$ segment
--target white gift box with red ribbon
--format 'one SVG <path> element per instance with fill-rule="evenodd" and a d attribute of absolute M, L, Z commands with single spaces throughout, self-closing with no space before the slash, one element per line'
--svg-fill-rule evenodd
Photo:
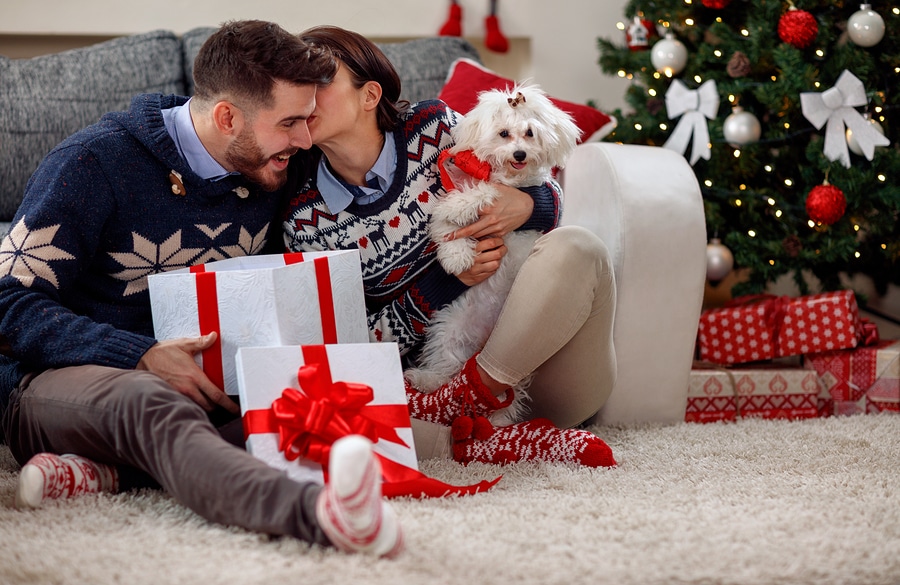
<path fill-rule="evenodd" d="M 395 343 L 351 344 L 240 348 L 236 359 L 239 393 L 247 451 L 296 480 L 324 483 L 322 463 L 327 463 L 327 451 L 334 440 L 347 434 L 369 435 L 386 471 L 397 466 L 414 470 L 418 469 L 398 347 Z"/>
<path fill-rule="evenodd" d="M 424 475 L 418 469 L 399 351 L 396 343 L 367 343 L 363 344 L 308 345 L 298 347 L 246 347 L 238 350 L 236 360 L 245 443 L 250 453 L 298 481 L 326 482 L 330 448 L 334 441 L 349 434 L 363 435 L 371 440 L 382 471 L 384 496 L 439 497 L 446 495 L 469 495 L 490 489 L 501 477 L 461 486 L 451 485 Z"/>
<path fill-rule="evenodd" d="M 234 356 L 240 347 L 338 343 L 365 343 L 369 340 L 359 253 L 354 250 L 248 256 L 232 258 L 153 275 L 148 278 L 155 337 L 160 340 L 204 335 L 214 330 L 219 334 L 216 343 L 199 356 L 199 362 L 210 379 L 230 395 L 238 395 Z"/>

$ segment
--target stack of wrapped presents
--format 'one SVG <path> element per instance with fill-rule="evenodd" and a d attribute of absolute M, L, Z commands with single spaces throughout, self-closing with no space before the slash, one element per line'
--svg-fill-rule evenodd
<path fill-rule="evenodd" d="M 900 412 L 900 340 L 880 340 L 876 326 L 860 318 L 855 295 L 852 291 L 838 291 L 792 298 L 767 295 L 737 298 L 726 306 L 704 311 L 700 319 L 697 342 L 697 359 L 691 373 L 685 420 L 691 422 L 729 421 L 742 417 L 782 418 L 796 419 L 838 415 L 887 412 Z"/>
<path fill-rule="evenodd" d="M 263 255 L 231 258 L 152 275 L 148 279 L 155 335 L 160 340 L 216 334 L 215 343 L 196 357 L 207 377 L 239 401 L 247 451 L 298 481 L 327 482 L 328 453 L 334 441 L 349 434 L 362 434 L 371 440 L 382 470 L 383 492 L 387 497 L 435 497 L 472 494 L 490 489 L 500 478 L 457 487 L 427 476 L 418 470 L 399 351 L 396 343 L 373 343 L 369 339 L 359 255 L 356 250 Z"/>

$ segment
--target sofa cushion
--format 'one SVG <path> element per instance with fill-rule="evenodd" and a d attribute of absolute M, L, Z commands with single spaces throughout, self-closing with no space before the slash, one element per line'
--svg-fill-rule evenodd
<path fill-rule="evenodd" d="M 219 29 L 216 27 L 207 26 L 205 27 L 197 27 L 186 32 L 182 35 L 183 57 L 183 67 L 185 82 L 185 87 L 186 95 L 194 95 L 193 69 L 194 61 L 200 49 L 209 36 L 210 36 Z"/>
<path fill-rule="evenodd" d="M 97 121 L 106 112 L 126 109 L 135 94 L 152 92 L 183 94 L 184 90 L 181 42 L 172 32 L 155 31 L 147 33 L 118 38 L 91 46 L 29 59 L 12 59 L 0 57 L 0 191 L 0 221 L 9 221 L 17 210 L 27 181 L 42 159 L 50 150 L 70 134 Z"/>
<path fill-rule="evenodd" d="M 467 113 L 476 103 L 480 92 L 495 89 L 503 89 L 514 86 L 515 81 L 501 76 L 476 62 L 463 58 L 452 64 L 449 74 L 439 94 L 439 98 L 455 110 L 463 114 Z M 578 127 L 582 130 L 581 142 L 598 141 L 614 129 L 616 120 L 603 112 L 590 106 L 566 101 L 550 96 L 551 101 L 559 108 L 569 113 Z"/>

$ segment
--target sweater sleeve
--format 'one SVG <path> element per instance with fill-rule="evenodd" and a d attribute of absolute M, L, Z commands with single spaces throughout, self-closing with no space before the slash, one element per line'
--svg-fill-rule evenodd
<path fill-rule="evenodd" d="M 402 356 L 424 341 L 425 331 L 433 313 L 451 302 L 466 290 L 467 286 L 454 276 L 449 274 L 436 261 L 431 263 L 418 280 L 399 298 L 380 308 L 368 310 L 368 321 L 370 332 L 370 338 L 374 341 L 397 342 Z"/>
<path fill-rule="evenodd" d="M 527 221 L 517 230 L 535 230 L 545 233 L 558 226 L 561 216 L 562 189 L 556 180 L 550 180 L 540 185 L 525 187 L 520 190 L 529 194 L 534 201 L 534 208 L 531 218 Z"/>
<path fill-rule="evenodd" d="M 102 227 L 115 208 L 102 169 L 91 152 L 78 145 L 57 149 L 50 153 L 28 184 L 22 204 L 13 221 L 13 228 L 0 245 L 0 341 L 7 343 L 9 355 L 30 370 L 84 364 L 97 364 L 132 369 L 156 339 L 119 329 L 94 320 L 69 308 L 78 305 L 78 284 L 98 250 L 102 235 Z"/>

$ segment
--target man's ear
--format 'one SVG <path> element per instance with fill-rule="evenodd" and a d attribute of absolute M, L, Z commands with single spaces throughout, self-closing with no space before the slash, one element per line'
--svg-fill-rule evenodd
<path fill-rule="evenodd" d="M 234 135 L 239 134 L 244 122 L 244 116 L 242 111 L 232 103 L 225 100 L 223 100 L 216 103 L 213 107 L 213 119 L 217 129 L 223 134 L 228 135 Z"/>
<path fill-rule="evenodd" d="M 366 110 L 373 110 L 377 108 L 382 96 L 382 87 L 377 81 L 368 81 L 363 85 L 364 97 L 364 106 Z"/>

